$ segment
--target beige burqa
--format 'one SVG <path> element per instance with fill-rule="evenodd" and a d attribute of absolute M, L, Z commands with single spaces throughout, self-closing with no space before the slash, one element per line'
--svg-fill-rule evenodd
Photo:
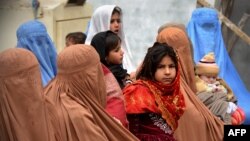
<path fill-rule="evenodd" d="M 178 55 L 180 60 L 181 70 L 181 87 L 185 100 L 186 105 L 186 109 L 183 115 L 178 122 L 178 127 L 174 134 L 175 138 L 179 141 L 223 141 L 223 122 L 213 115 L 205 105 L 198 99 L 196 95 L 190 87 L 195 85 L 195 77 L 194 73 L 192 57 L 190 49 L 190 44 L 187 36 L 183 30 L 177 27 L 167 27 L 161 30 L 157 37 L 157 41 L 162 43 L 166 43 L 176 49 Z"/>
<path fill-rule="evenodd" d="M 41 79 L 41 75 L 38 62 L 35 56 L 29 51 L 25 49 L 19 48 L 12 48 L 4 51 L 0 53 L 0 141 L 44 141 L 55 140 L 54 138 L 50 138 L 49 133 L 53 133 L 49 127 L 49 120 L 46 118 L 47 114 L 44 102 L 44 98 L 42 94 L 43 90 Z"/>
<path fill-rule="evenodd" d="M 61 133 L 64 141 L 116 141 L 121 140 L 132 141 L 139 140 L 121 125 L 106 113 L 104 109 L 106 102 L 106 95 L 104 76 L 102 68 L 100 61 L 99 56 L 93 47 L 88 45 L 82 45 L 78 44 L 71 47 L 65 48 L 58 56 L 57 64 L 58 68 L 58 73 L 56 77 L 51 81 L 45 89 L 45 94 L 52 103 L 57 108 L 57 112 L 59 116 L 60 128 Z"/>

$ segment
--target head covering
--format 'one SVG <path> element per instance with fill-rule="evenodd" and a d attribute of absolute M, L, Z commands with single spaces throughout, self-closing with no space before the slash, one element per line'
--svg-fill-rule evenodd
<path fill-rule="evenodd" d="M 191 50 L 192 52 L 192 48 L 186 33 L 185 32 L 181 26 L 175 25 L 173 26 L 169 25 L 171 26 L 167 26 L 158 34 L 157 39 L 157 41 L 162 43 L 166 43 L 172 47 L 176 50 L 178 55 L 179 55 L 180 61 L 179 59 L 181 70 L 181 76 L 186 82 L 194 92 L 196 92 L 195 79 L 194 69 L 194 65 Z"/>
<path fill-rule="evenodd" d="M 105 60 L 107 52 L 106 39 L 109 35 L 109 38 L 111 34 L 116 34 L 111 31 L 107 30 L 109 31 L 100 32 L 96 34 L 93 38 L 91 42 L 91 45 L 95 48 L 98 53 L 100 57 L 101 62 L 106 66 L 109 68 L 109 69 L 114 75 L 119 84 L 122 89 L 124 88 L 124 84 L 123 81 L 128 74 L 126 68 L 125 70 L 121 64 L 108 64 L 106 58 Z"/>
<path fill-rule="evenodd" d="M 215 77 L 218 76 L 219 70 L 219 69 L 216 63 L 215 64 L 214 54 L 215 53 L 211 52 L 206 55 L 197 63 L 195 71 L 196 71 L 196 74 L 200 75 L 215 76 Z"/>
<path fill-rule="evenodd" d="M 97 33 L 105 31 L 110 30 L 110 22 L 113 10 L 115 9 L 116 5 L 102 5 L 95 10 L 92 16 L 89 27 L 86 40 L 85 42 L 86 44 L 90 44 L 92 39 Z M 125 35 L 124 32 L 123 26 L 123 22 L 119 23 L 121 24 L 120 31 L 119 29 L 118 35 L 121 39 L 121 46 L 124 52 L 123 65 L 128 71 L 129 72 L 134 71 L 135 68 L 134 67 L 132 63 L 132 54 L 130 50 L 130 48 Z M 123 15 L 124 14 L 120 13 L 120 18 L 122 22 L 123 20 Z"/>
<path fill-rule="evenodd" d="M 191 55 L 190 47 L 190 43 L 188 41 L 187 35 L 182 30 L 177 27 L 169 27 L 164 29 L 159 33 L 157 37 L 157 41 L 166 43 L 176 49 L 180 60 L 181 70 L 181 83 L 180 81 L 181 88 L 180 88 L 185 100 L 186 108 L 183 115 L 181 117 L 178 122 L 178 127 L 174 133 L 175 139 L 183 141 L 198 141 L 202 140 L 203 141 L 214 141 L 223 140 L 224 131 L 223 133 L 224 126 L 223 122 L 212 114 L 208 109 L 198 98 L 195 94 L 193 89 L 194 87 L 196 92 L 195 82 L 195 78 L 194 67 Z"/>
<path fill-rule="evenodd" d="M 62 134 L 66 134 L 66 140 L 74 140 L 75 137 L 78 140 L 120 140 L 121 138 L 125 140 L 138 140 L 133 135 L 122 126 L 120 125 L 111 117 L 104 111 L 106 105 L 106 101 L 107 93 L 106 95 L 104 76 L 101 63 L 100 62 L 99 56 L 93 47 L 88 45 L 79 44 L 77 45 L 73 45 L 65 49 L 59 54 L 57 63 L 58 67 L 58 73 L 55 79 L 54 78 L 45 89 L 45 93 L 48 97 L 54 104 L 57 108 L 59 112 L 61 128 Z M 87 137 L 83 132 L 88 133 Z"/>
<path fill-rule="evenodd" d="M 0 53 L 0 112 L 0 141 L 11 141 L 15 140 L 22 141 L 49 141 L 49 133 L 51 129 L 48 128 L 47 120 L 45 115 L 45 107 L 42 94 L 43 91 L 38 61 L 30 51 L 24 49 L 16 48 L 10 48 Z"/>
<path fill-rule="evenodd" d="M 226 82 L 233 91 L 238 100 L 238 105 L 243 108 L 246 113 L 246 119 L 244 124 L 250 124 L 250 109 L 248 103 L 250 99 L 250 94 L 248 90 L 247 90 L 236 69 L 228 54 L 222 35 L 221 24 L 218 18 L 218 14 L 216 9 L 208 8 L 202 7 L 204 8 L 198 8 L 193 11 L 191 19 L 188 23 L 187 28 L 188 34 L 193 44 L 194 50 L 194 59 L 197 64 L 201 58 L 205 55 L 210 52 L 214 52 L 216 62 L 220 69 L 219 76 L 221 78 Z"/>
<path fill-rule="evenodd" d="M 107 36 L 107 32 L 113 32 L 111 31 L 103 31 L 105 32 L 100 32 L 95 35 L 91 41 L 91 46 L 93 46 L 96 50 L 99 55 L 101 62 L 106 66 L 108 65 L 105 59 L 106 55 L 106 41 L 105 41 Z"/>
<path fill-rule="evenodd" d="M 41 73 L 43 86 L 47 85 L 47 84 L 56 74 L 57 73 L 56 62 L 57 55 L 55 46 L 54 45 L 47 32 L 46 28 L 44 24 L 36 20 L 32 20 L 24 23 L 20 25 L 16 32 L 17 40 L 17 47 L 20 48 L 24 48 L 30 50 L 36 57 L 40 65 L 40 69 Z"/>

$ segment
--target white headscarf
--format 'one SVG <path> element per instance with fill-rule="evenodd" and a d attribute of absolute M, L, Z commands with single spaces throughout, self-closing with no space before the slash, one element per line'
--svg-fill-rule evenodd
<path fill-rule="evenodd" d="M 94 12 L 91 19 L 88 31 L 87 36 L 85 43 L 86 44 L 90 45 L 92 39 L 95 34 L 105 31 L 110 30 L 110 22 L 112 14 L 113 11 L 116 6 L 117 5 L 105 5 L 98 7 Z M 118 35 L 121 39 L 122 41 L 121 45 L 124 52 L 123 65 L 123 66 L 129 73 L 135 70 L 135 68 L 132 63 L 131 61 L 132 59 L 132 55 L 127 41 L 125 35 L 123 31 L 123 26 L 121 22 L 121 25 Z M 120 16 L 122 22 L 123 17 L 122 13 L 120 13 Z"/>

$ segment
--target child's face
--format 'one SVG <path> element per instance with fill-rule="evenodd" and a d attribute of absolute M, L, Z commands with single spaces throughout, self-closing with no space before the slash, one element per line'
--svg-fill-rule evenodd
<path fill-rule="evenodd" d="M 118 33 L 120 29 L 121 24 L 120 15 L 119 13 L 115 13 L 111 16 L 110 25 L 110 30 L 117 34 L 118 34 Z"/>
<path fill-rule="evenodd" d="M 108 64 L 122 64 L 124 52 L 123 51 L 121 48 L 121 45 L 120 40 L 118 44 L 116 47 L 117 48 L 115 48 L 109 52 L 108 56 L 106 56 L 106 60 Z"/>
<path fill-rule="evenodd" d="M 216 82 L 216 77 L 214 76 L 200 75 L 200 78 L 204 81 L 209 84 L 212 84 Z"/>
<path fill-rule="evenodd" d="M 169 84 L 173 82 L 176 76 L 176 66 L 172 59 L 168 56 L 165 56 L 158 65 L 154 76 L 156 80 L 164 84 Z"/>

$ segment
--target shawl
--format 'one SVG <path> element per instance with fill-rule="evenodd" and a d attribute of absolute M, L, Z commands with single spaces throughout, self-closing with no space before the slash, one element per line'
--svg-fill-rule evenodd
<path fill-rule="evenodd" d="M 29 51 L 24 49 L 18 48 L 11 48 L 0 53 L 0 118 L 0 141 L 50 141 L 55 140 L 48 134 L 53 132 L 49 125 L 49 121 L 47 118 L 47 114 L 44 103 L 44 98 L 42 94 L 43 90 L 38 62 L 34 55 Z"/>
<path fill-rule="evenodd" d="M 97 33 L 105 31 L 110 30 L 110 22 L 112 14 L 113 11 L 116 6 L 117 5 L 105 5 L 98 7 L 94 12 L 90 22 L 86 40 L 85 42 L 86 44 L 90 44 L 92 39 Z M 128 45 L 127 39 L 124 33 L 123 25 L 121 22 L 121 27 L 118 33 L 118 35 L 121 39 L 121 46 L 124 52 L 123 65 L 128 71 L 128 72 L 132 72 L 135 69 L 132 62 L 132 54 L 130 50 L 129 43 Z M 122 22 L 123 20 L 123 14 L 121 12 L 120 16 Z"/>
<path fill-rule="evenodd" d="M 144 113 L 148 112 L 161 113 L 163 119 L 167 120 L 166 121 L 170 126 L 172 130 L 175 130 L 178 126 L 178 121 L 180 117 L 181 117 L 183 113 L 185 108 L 185 104 L 183 95 L 180 90 L 180 71 L 177 71 L 177 74 L 175 80 L 170 84 L 163 84 L 161 83 L 148 80 L 142 80 L 140 79 L 131 84 L 124 88 L 123 92 L 125 97 L 126 103 L 126 108 L 128 113 Z M 142 91 L 135 89 L 147 89 L 150 91 L 144 90 L 143 94 Z M 138 87 L 135 86 L 138 85 L 142 85 Z M 146 103 L 150 103 L 151 104 L 146 104 Z"/>
<path fill-rule="evenodd" d="M 222 34 L 221 28 L 221 24 L 218 18 L 218 14 L 216 10 L 211 8 L 198 8 L 192 12 L 192 16 L 187 26 L 188 35 L 192 42 L 194 49 L 194 59 L 196 63 L 206 54 L 210 52 L 215 52 L 215 60 L 220 69 L 219 76 L 222 79 L 227 83 L 232 90 L 235 96 L 237 97 L 239 106 L 242 107 L 246 114 L 246 119 L 244 124 L 250 124 L 250 109 L 248 103 L 250 99 L 250 94 L 242 80 L 229 56 L 225 46 Z"/>
<path fill-rule="evenodd" d="M 41 74 L 43 86 L 46 86 L 49 81 L 53 78 L 54 78 L 57 72 L 56 64 L 56 60 L 57 56 L 56 49 L 52 41 L 47 32 L 47 30 L 44 24 L 36 20 L 34 20 L 26 22 L 19 26 L 16 32 L 17 40 L 17 47 L 20 48 L 24 48 L 30 50 L 36 57 L 39 63 L 40 67 Z"/>
<path fill-rule="evenodd" d="M 58 113 L 60 122 L 61 132 L 64 136 L 64 141 L 71 140 L 82 140 L 86 141 L 97 140 L 118 140 L 122 139 L 127 140 L 138 140 L 138 139 L 106 113 L 104 109 L 106 106 L 106 98 L 107 96 L 105 88 L 105 83 L 103 71 L 98 54 L 92 46 L 87 45 L 83 45 L 78 44 L 64 49 L 58 56 L 58 62 L 57 60 L 58 69 L 58 73 L 56 77 L 48 85 L 45 89 L 45 94 L 52 102 L 58 110 Z"/>
<path fill-rule="evenodd" d="M 181 75 L 180 89 L 184 96 L 186 108 L 183 114 L 178 122 L 178 127 L 174 133 L 175 139 L 182 141 L 191 141 L 189 140 L 196 141 L 219 141 L 223 140 L 223 126 L 224 126 L 223 122 L 213 115 L 209 109 L 200 101 L 194 92 L 191 88 L 191 86 L 195 85 L 195 79 L 193 63 L 189 46 L 190 44 L 186 35 L 183 30 L 182 30 L 177 27 L 167 27 L 160 32 L 157 37 L 157 41 L 169 44 L 171 46 L 176 49 L 180 60 L 181 70 L 181 74 L 185 74 L 186 76 Z M 192 79 L 192 83 L 184 77 L 187 76 Z M 174 41 L 177 38 L 178 34 L 181 35 L 179 39 Z M 184 66 L 189 66 L 189 65 L 193 66 L 187 68 Z M 187 60 L 184 61 L 185 57 Z M 182 44 L 185 46 L 180 46 Z M 185 52 L 182 50 L 186 50 Z"/>

